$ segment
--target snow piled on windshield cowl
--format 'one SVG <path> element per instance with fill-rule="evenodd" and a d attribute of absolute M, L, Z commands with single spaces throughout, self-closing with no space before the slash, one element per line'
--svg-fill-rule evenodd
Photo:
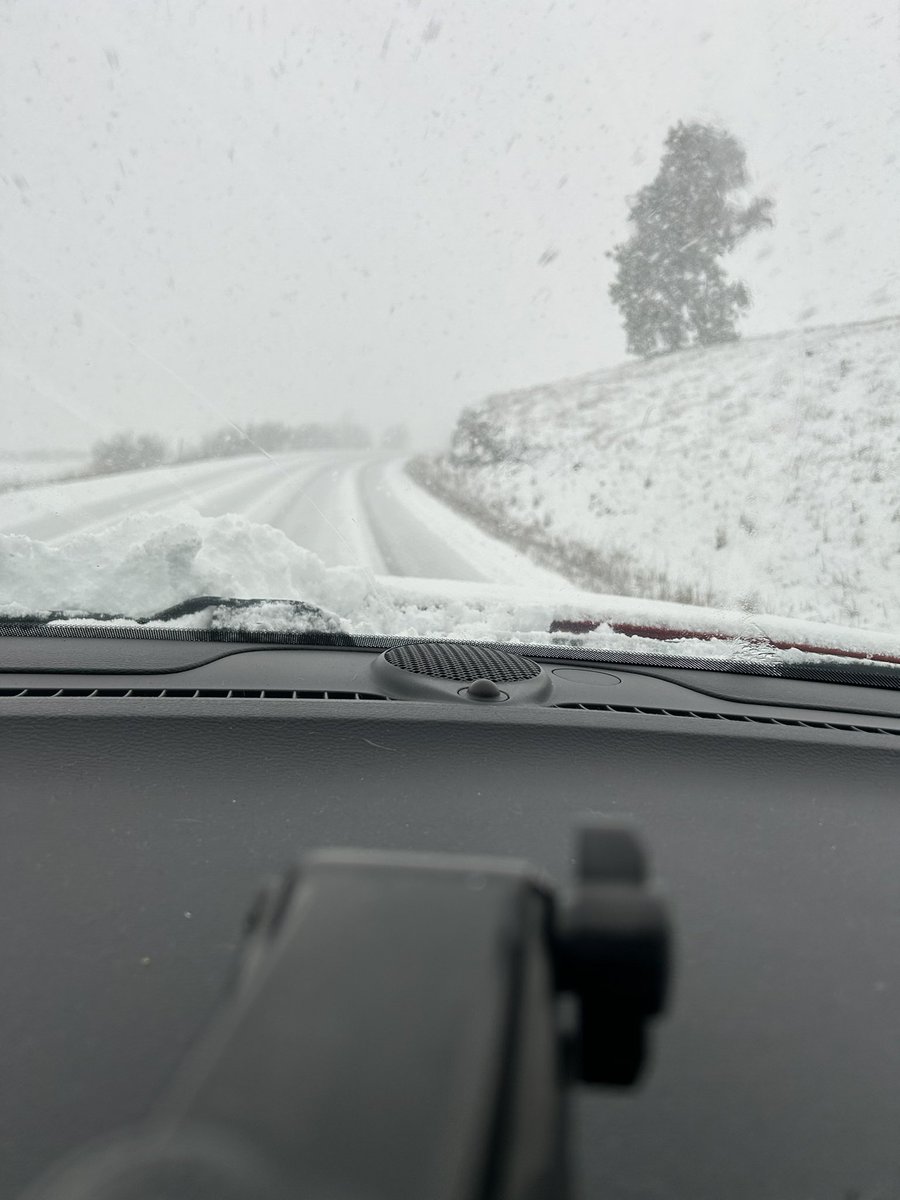
<path fill-rule="evenodd" d="M 327 568 L 315 554 L 298 546 L 281 531 L 232 514 L 213 518 L 205 518 L 186 506 L 163 515 L 147 513 L 129 515 L 119 523 L 95 533 L 76 535 L 52 545 L 19 535 L 0 535 L 0 609 L 11 617 L 59 611 L 75 615 L 116 614 L 142 619 L 196 595 L 287 599 L 298 598 L 332 612 L 356 612 L 363 608 L 372 590 L 371 580 L 362 571 L 343 567 Z"/>
<path fill-rule="evenodd" d="M 511 586 L 378 576 L 353 567 L 329 566 L 276 529 L 233 514 L 210 518 L 185 506 L 174 512 L 130 515 L 116 525 L 49 544 L 19 535 L 0 535 L 0 616 L 12 620 L 54 615 L 54 624 L 86 624 L 114 616 L 117 624 L 141 624 L 172 629 L 225 629 L 247 633 L 308 633 L 493 641 L 524 645 L 573 646 L 626 654 L 665 654 L 751 665 L 776 673 L 788 662 L 821 661 L 821 655 L 794 648 L 805 645 L 840 650 L 861 658 L 886 653 L 900 659 L 900 639 L 856 629 L 667 602 L 601 595 L 566 589 L 539 593 Z M 163 620 L 153 616 L 196 596 L 251 599 L 259 603 L 237 607 L 214 605 Z M 303 601 L 310 611 L 288 601 Z"/>

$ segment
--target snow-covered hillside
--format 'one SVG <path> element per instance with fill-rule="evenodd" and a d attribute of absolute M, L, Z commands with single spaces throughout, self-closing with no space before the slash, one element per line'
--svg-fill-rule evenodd
<path fill-rule="evenodd" d="M 873 323 L 796 332 L 668 356 L 488 399 L 461 417 L 449 454 L 412 463 L 415 478 L 486 526 L 585 587 L 607 593 L 706 603 L 893 631 L 900 629 L 900 318 Z"/>

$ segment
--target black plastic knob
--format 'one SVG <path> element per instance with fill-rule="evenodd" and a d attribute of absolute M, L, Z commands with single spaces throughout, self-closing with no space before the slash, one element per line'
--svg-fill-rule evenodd
<path fill-rule="evenodd" d="M 506 699 L 506 695 L 493 681 L 486 678 L 474 680 L 465 690 L 465 694 L 468 698 L 481 701 L 495 701 Z"/>

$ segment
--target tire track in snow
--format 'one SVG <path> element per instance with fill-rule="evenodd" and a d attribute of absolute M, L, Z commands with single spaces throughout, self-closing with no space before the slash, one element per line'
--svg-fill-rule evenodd
<path fill-rule="evenodd" d="M 386 573 L 393 575 L 483 582 L 491 578 L 477 569 L 461 554 L 449 546 L 406 504 L 395 494 L 386 477 L 384 462 L 369 462 L 358 473 L 359 506 L 364 513 L 373 539 L 385 563 Z"/>
<path fill-rule="evenodd" d="M 536 564 L 515 548 L 477 528 L 472 522 L 424 490 L 407 475 L 402 460 L 392 459 L 367 464 L 360 476 L 361 506 L 367 515 L 375 540 L 381 548 L 392 574 L 407 576 L 517 585 L 537 590 L 570 591 L 573 585 L 561 576 Z"/>
<path fill-rule="evenodd" d="M 281 529 L 299 545 L 314 552 L 329 566 L 344 565 L 356 566 L 377 573 L 385 573 L 385 564 L 369 532 L 366 514 L 360 506 L 355 484 L 357 474 L 365 460 L 357 454 L 350 457 L 342 455 L 323 465 L 305 481 L 304 485 L 271 516 L 269 523 Z"/>

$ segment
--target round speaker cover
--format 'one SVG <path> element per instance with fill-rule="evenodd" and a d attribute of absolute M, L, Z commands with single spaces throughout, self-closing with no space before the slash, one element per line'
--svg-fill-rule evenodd
<path fill-rule="evenodd" d="M 540 672 L 539 666 L 529 659 L 510 653 L 486 647 L 441 642 L 404 645 L 385 651 L 384 660 L 399 669 L 433 678 L 459 682 L 468 682 L 484 678 L 499 684 L 510 684 L 535 678 Z"/>

